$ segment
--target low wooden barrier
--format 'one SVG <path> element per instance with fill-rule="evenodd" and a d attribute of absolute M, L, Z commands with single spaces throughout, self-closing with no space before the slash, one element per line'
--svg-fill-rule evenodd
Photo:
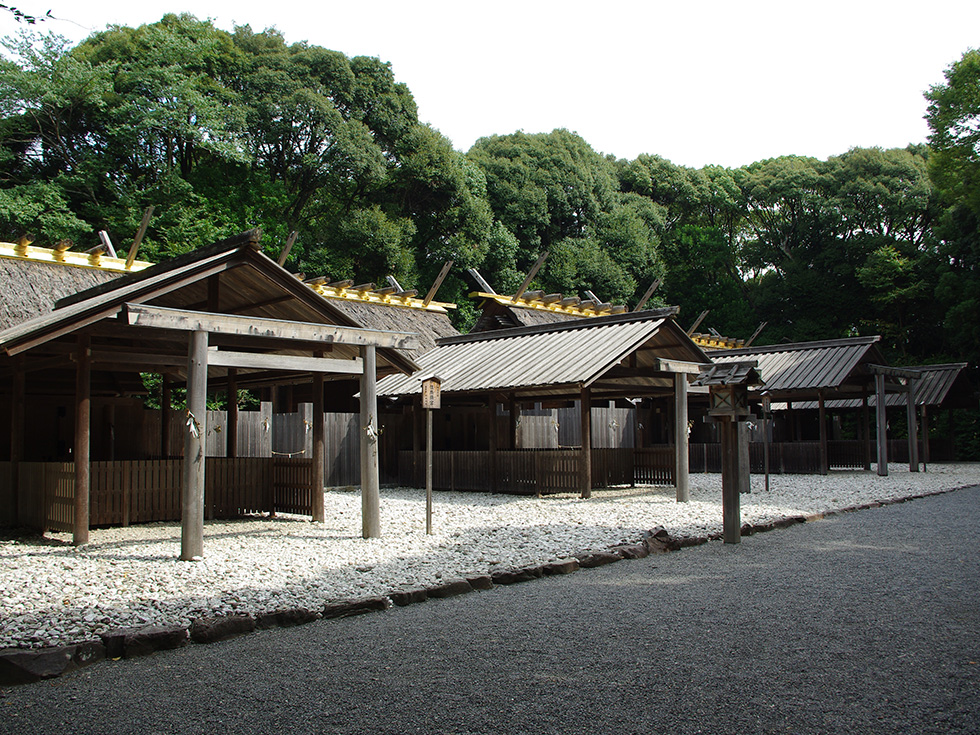
<path fill-rule="evenodd" d="M 306 515 L 312 514 L 312 460 L 273 458 L 228 458 L 208 457 L 205 470 L 205 518 L 210 519 L 226 519 L 275 510 Z M 113 526 L 160 521 L 177 521 L 181 519 L 182 460 L 142 460 L 136 461 L 92 462 L 90 470 L 90 527 Z M 42 530 L 71 531 L 74 511 L 74 463 L 20 462 L 18 472 L 18 516 L 16 525 Z"/>

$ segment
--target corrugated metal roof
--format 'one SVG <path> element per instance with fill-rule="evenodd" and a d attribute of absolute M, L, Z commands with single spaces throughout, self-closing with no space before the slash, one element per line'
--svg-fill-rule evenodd
<path fill-rule="evenodd" d="M 726 363 L 746 359 L 758 360 L 758 371 L 765 382 L 766 390 L 770 392 L 827 389 L 839 388 L 854 375 L 855 370 L 861 363 L 884 363 L 884 359 L 875 345 L 880 337 L 874 336 L 825 341 L 756 347 L 735 350 L 713 351 L 709 354 L 715 363 Z"/>
<path fill-rule="evenodd" d="M 941 365 L 905 367 L 905 369 L 919 370 L 921 376 L 917 382 L 915 393 L 915 404 L 935 407 L 941 405 L 945 400 L 961 372 L 967 367 L 967 362 Z M 825 407 L 832 409 L 850 409 L 860 407 L 863 402 L 859 399 L 826 400 Z M 906 396 L 904 392 L 886 394 L 886 405 L 890 407 L 902 407 L 906 405 Z M 803 410 L 819 408 L 816 401 L 793 402 L 793 408 Z M 869 406 L 876 406 L 876 395 L 872 394 L 869 397 Z"/>
<path fill-rule="evenodd" d="M 421 368 L 419 375 L 436 375 L 441 378 L 443 392 L 468 392 L 582 384 L 593 381 L 634 351 L 651 342 L 661 343 L 660 357 L 698 362 L 709 362 L 704 354 L 671 319 L 658 315 L 634 315 L 602 317 L 549 327 L 541 326 L 475 334 L 442 340 L 434 350 L 415 359 Z M 420 391 L 420 379 L 409 376 L 391 376 L 379 383 L 378 394 L 391 396 L 414 394 Z"/>

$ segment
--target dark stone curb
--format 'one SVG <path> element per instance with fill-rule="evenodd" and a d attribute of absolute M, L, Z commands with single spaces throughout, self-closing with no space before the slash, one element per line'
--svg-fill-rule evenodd
<path fill-rule="evenodd" d="M 276 627 L 291 627 L 308 623 L 320 619 L 321 613 L 302 608 L 290 608 L 271 612 L 259 614 L 256 618 L 256 624 L 258 629 L 268 629 Z"/>
<path fill-rule="evenodd" d="M 101 636 L 102 641 L 105 646 L 107 658 L 132 658 L 147 655 L 159 650 L 170 650 L 186 645 L 189 639 L 189 632 L 187 628 L 176 626 L 149 626 L 142 628 L 125 628 L 112 631 Z"/>
<path fill-rule="evenodd" d="M 451 597 L 469 593 L 475 590 L 467 579 L 460 578 L 451 579 L 441 584 L 429 587 L 425 590 L 428 598 L 435 598 L 439 599 Z"/>
<path fill-rule="evenodd" d="M 190 638 L 196 643 L 211 643 L 232 638 L 254 631 L 258 625 L 256 619 L 249 615 L 227 615 L 229 616 L 206 617 L 193 620 L 189 630 Z"/>
<path fill-rule="evenodd" d="M 401 607 L 426 601 L 429 597 L 426 589 L 410 589 L 408 590 L 400 590 L 389 592 L 388 596 L 394 605 Z"/>
<path fill-rule="evenodd" d="M 8 649 L 0 651 L 0 686 L 6 686 L 31 683 L 56 677 L 102 660 L 106 657 L 106 648 L 101 641 L 95 640 L 66 646 L 35 649 Z"/>
<path fill-rule="evenodd" d="M 385 596 L 374 596 L 353 600 L 326 604 L 322 610 L 322 618 L 327 619 L 334 619 L 387 610 L 391 605 L 391 601 Z"/>

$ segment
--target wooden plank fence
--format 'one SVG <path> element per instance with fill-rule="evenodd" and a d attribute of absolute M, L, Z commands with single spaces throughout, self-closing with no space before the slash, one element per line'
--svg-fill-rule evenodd
<path fill-rule="evenodd" d="M 225 519 L 263 512 L 278 511 L 308 515 L 312 514 L 312 461 L 277 458 L 207 458 L 205 472 L 205 517 L 209 519 Z M 90 525 L 94 527 L 161 521 L 178 521 L 181 517 L 182 460 L 140 460 L 142 461 L 91 462 Z M 20 463 L 18 498 L 18 525 L 42 530 L 71 531 L 74 506 L 74 463 Z"/>

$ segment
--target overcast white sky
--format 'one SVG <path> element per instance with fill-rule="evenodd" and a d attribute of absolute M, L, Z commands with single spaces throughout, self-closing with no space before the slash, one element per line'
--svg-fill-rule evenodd
<path fill-rule="evenodd" d="M 304 41 L 353 55 L 373 55 L 391 63 L 397 80 L 410 87 L 421 115 L 465 152 L 480 136 L 567 128 L 580 134 L 598 151 L 632 159 L 641 153 L 658 154 L 678 164 L 738 166 L 774 156 L 794 153 L 825 158 L 856 146 L 900 147 L 926 139 L 924 90 L 943 80 L 943 70 L 968 48 L 980 46 L 980 3 L 976 0 L 887 1 L 731 0 L 624 2 L 617 0 L 497 0 L 479 3 L 462 0 L 284 1 L 257 3 L 227 0 L 174 0 L 170 2 L 123 0 L 10 0 L 14 6 L 39 15 L 50 9 L 55 18 L 43 26 L 77 41 L 109 24 L 135 25 L 157 21 L 167 12 L 190 12 L 230 31 L 236 25 L 280 29 L 288 42 Z M 0 36 L 15 32 L 19 25 L 2 12 Z"/>

